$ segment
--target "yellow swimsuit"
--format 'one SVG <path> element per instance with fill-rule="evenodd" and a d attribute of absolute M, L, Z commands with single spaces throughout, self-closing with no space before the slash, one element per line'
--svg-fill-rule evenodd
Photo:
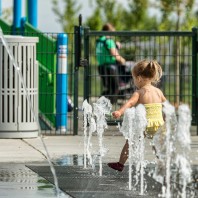
<path fill-rule="evenodd" d="M 146 115 L 148 124 L 147 125 L 146 132 L 146 136 L 148 136 L 152 138 L 160 127 L 164 125 L 164 122 L 162 114 L 162 104 L 160 103 L 152 103 L 150 104 L 144 104 L 144 105 L 146 109 Z"/>

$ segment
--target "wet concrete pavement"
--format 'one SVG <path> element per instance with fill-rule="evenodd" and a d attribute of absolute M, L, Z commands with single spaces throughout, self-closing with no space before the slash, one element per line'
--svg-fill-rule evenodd
<path fill-rule="evenodd" d="M 46 152 L 40 138 L 34 138 L 32 139 L 0 139 L 0 197 L 18 197 L 22 198 L 45 197 L 56 197 L 54 185 L 53 186 L 49 180 L 53 177 L 49 171 L 45 179 L 42 175 L 42 172 L 36 172 L 27 167 L 41 167 L 37 170 L 43 170 L 42 167 L 49 167 L 46 157 Z M 45 136 L 43 139 L 47 148 L 53 163 L 57 167 L 65 167 L 69 166 L 74 168 L 71 172 L 76 170 L 75 167 L 83 167 L 83 156 L 84 142 L 82 134 L 77 136 Z M 106 165 L 107 162 L 116 161 L 118 160 L 122 147 L 126 140 L 121 136 L 114 134 L 110 135 L 104 136 L 104 145 L 108 148 L 108 152 L 103 159 L 103 165 L 106 172 L 110 171 Z M 191 150 L 190 154 L 191 164 L 198 167 L 198 136 L 192 136 Z M 151 148 L 149 140 L 146 140 L 145 147 L 146 145 L 145 153 L 145 157 L 148 162 L 152 162 L 155 158 Z M 98 140 L 97 136 L 92 136 L 92 155 L 98 155 Z M 137 197 L 131 194 L 127 191 L 125 191 L 125 195 L 129 197 Z M 75 197 L 82 197 L 81 191 L 76 192 Z M 111 193 L 106 193 L 106 197 L 116 197 Z M 62 193 L 63 198 L 68 195 L 66 194 Z M 93 197 L 94 193 L 91 193 L 89 197 Z M 104 193 L 100 193 L 101 197 L 104 197 Z M 127 182 L 125 177 L 123 184 Z M 85 177 L 85 180 L 90 179 Z M 63 190 L 67 191 L 66 188 Z M 126 194 L 129 193 L 129 196 Z"/>
<path fill-rule="evenodd" d="M 5 198 L 54 198 L 56 197 L 54 185 L 48 181 L 44 178 L 40 176 L 36 173 L 25 166 L 25 164 L 5 163 L 1 163 L 0 166 L 0 197 Z M 64 191 L 62 194 L 65 195 Z"/>
<path fill-rule="evenodd" d="M 42 142 L 40 138 L 34 138 L 30 139 L 0 139 L 0 162 L 13 163 L 41 162 L 46 162 L 46 152 L 43 146 Z M 76 155 L 82 156 L 84 152 L 84 137 L 80 135 L 76 136 L 44 136 L 43 140 L 46 146 L 53 161 L 61 158 L 65 156 Z M 125 142 L 124 136 L 112 135 L 104 136 L 103 140 L 104 144 L 108 150 L 107 154 L 103 157 L 103 162 L 109 162 L 113 161 L 118 160 L 122 148 Z M 191 164 L 198 165 L 198 136 L 191 136 L 191 150 L 190 154 Z M 148 139 L 145 139 L 145 159 L 151 161 L 155 160 L 155 155 L 154 155 Z M 93 135 L 92 140 L 92 154 L 98 154 L 98 137 Z"/>

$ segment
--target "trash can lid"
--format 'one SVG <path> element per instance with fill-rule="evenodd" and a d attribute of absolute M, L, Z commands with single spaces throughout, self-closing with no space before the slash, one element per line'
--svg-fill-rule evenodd
<path fill-rule="evenodd" d="M 31 37 L 27 36 L 29 37 L 17 35 L 5 35 L 4 37 L 8 43 L 37 43 L 39 41 L 38 37 Z M 0 43 L 2 43 L 2 41 L 0 38 Z"/>

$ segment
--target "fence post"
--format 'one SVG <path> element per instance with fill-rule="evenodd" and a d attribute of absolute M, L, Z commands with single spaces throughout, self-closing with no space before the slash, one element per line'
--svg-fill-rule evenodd
<path fill-rule="evenodd" d="M 84 67 L 84 101 L 86 98 L 88 102 L 89 101 L 90 87 L 90 71 L 89 71 L 90 69 L 89 64 L 86 65 L 88 66 Z M 84 29 L 84 54 L 85 58 L 87 61 L 87 63 L 89 63 L 89 38 L 88 34 L 90 29 L 91 28 L 87 27 L 85 28 Z"/>
<path fill-rule="evenodd" d="M 198 63 L 197 59 L 198 47 L 198 29 L 197 27 L 193 27 L 192 30 L 193 34 L 192 43 L 192 123 L 197 125 L 198 124 L 197 111 L 198 97 L 197 92 L 197 88 L 198 82 L 197 75 L 198 69 L 197 71 Z M 197 136 L 198 134 L 198 128 L 197 130 Z"/>
<path fill-rule="evenodd" d="M 73 135 L 78 135 L 78 85 L 79 71 L 81 56 L 81 43 L 82 25 L 82 15 L 79 15 L 79 26 L 74 26 L 74 52 L 75 56 L 74 63 L 74 115 L 73 128 L 74 132 Z"/>
<path fill-rule="evenodd" d="M 61 130 L 61 132 L 65 132 L 67 129 L 67 114 L 68 108 L 67 91 L 68 83 L 67 66 L 67 62 L 68 42 L 68 37 L 66 34 L 62 33 L 59 33 L 57 39 L 57 84 L 56 103 L 56 126 L 57 130 Z"/>
<path fill-rule="evenodd" d="M 74 118 L 73 127 L 74 133 L 72 134 L 77 135 L 78 133 L 78 75 L 80 63 L 80 54 L 81 56 L 80 49 L 81 45 L 80 40 L 80 26 L 75 26 L 74 29 L 74 35 L 75 39 L 74 40 L 75 52 L 74 69 Z"/>

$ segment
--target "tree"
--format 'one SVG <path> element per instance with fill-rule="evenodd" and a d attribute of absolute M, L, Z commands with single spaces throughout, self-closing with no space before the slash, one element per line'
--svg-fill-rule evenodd
<path fill-rule="evenodd" d="M 100 8 L 96 7 L 98 8 L 95 8 L 94 13 L 95 14 L 87 18 L 86 22 L 85 22 L 88 27 L 90 27 L 91 30 L 101 30 L 102 24 L 103 26 L 103 21 L 101 19 L 101 12 Z"/>
<path fill-rule="evenodd" d="M 128 28 L 130 30 L 138 30 L 143 28 L 140 28 L 143 25 L 145 27 L 143 24 L 144 24 L 144 20 L 145 20 L 147 15 L 146 13 L 148 6 L 148 0 L 128 0 L 128 9 L 124 11 L 125 24 L 126 28 Z"/>
<path fill-rule="evenodd" d="M 116 30 L 191 30 L 193 25 L 196 21 L 196 16 L 194 11 L 193 13 L 193 8 L 195 0 L 127 0 L 127 6 L 125 7 L 120 3 L 116 0 L 90 0 L 91 6 L 90 11 L 93 7 L 93 11 L 90 17 L 85 20 L 84 25 L 88 26 L 93 30 L 100 30 L 103 24 L 107 22 L 111 23 L 115 26 Z M 69 32 L 73 31 L 73 26 L 78 23 L 78 16 L 82 7 L 82 6 L 78 1 L 72 0 L 62 0 L 65 4 L 63 12 L 61 14 L 59 4 L 60 0 L 53 0 L 53 10 L 57 17 L 59 23 L 61 23 L 65 32 Z M 157 14 L 153 15 L 152 10 L 158 10 Z"/>
<path fill-rule="evenodd" d="M 103 24 L 107 22 L 111 23 L 115 26 L 116 30 L 156 30 L 158 26 L 157 22 L 156 17 L 150 16 L 148 12 L 148 0 L 128 0 L 126 8 L 116 0 L 96 0 L 95 3 L 96 8 L 91 17 L 89 17 L 85 24 L 91 27 L 91 29 L 100 30 Z M 103 23 L 100 22 L 103 21 Z"/>
<path fill-rule="evenodd" d="M 112 23 L 116 29 L 117 30 L 122 30 L 124 26 L 123 14 L 124 10 L 123 6 L 115 0 L 96 0 L 95 2 L 94 0 L 95 8 L 93 13 L 85 22 L 85 24 L 89 26 L 91 30 L 101 30 L 103 24 L 107 23 L 108 22 Z M 91 1 L 92 3 L 94 2 L 92 1 Z M 93 7 L 93 4 L 92 5 Z"/>
<path fill-rule="evenodd" d="M 179 31 L 183 29 L 184 30 L 191 30 L 193 21 L 195 21 L 195 15 L 193 15 L 192 9 L 194 4 L 194 0 L 174 0 L 176 1 L 170 0 L 158 0 L 158 6 L 160 6 L 161 14 L 162 12 L 161 22 L 159 28 L 161 30 L 172 30 Z M 181 83 L 180 79 L 180 75 L 181 59 L 179 55 L 180 53 L 180 48 L 181 42 L 184 49 L 184 42 L 186 41 L 181 41 L 179 37 L 175 37 L 174 40 L 172 48 L 173 48 L 173 52 L 174 58 L 173 57 L 174 72 L 176 75 L 175 81 L 176 99 L 175 103 L 179 104 L 180 100 Z"/>
<path fill-rule="evenodd" d="M 157 0 L 155 6 L 159 8 L 162 15 L 161 17 L 159 29 L 162 30 L 174 30 L 178 31 L 183 29 L 183 31 L 185 26 L 185 30 L 191 30 L 192 28 L 192 21 L 195 21 L 196 17 L 195 18 L 195 13 L 193 13 L 193 6 L 195 1 L 193 0 Z"/>
<path fill-rule="evenodd" d="M 2 10 L 2 14 L 1 18 L 10 23 L 12 23 L 11 17 L 13 10 L 13 9 L 11 6 L 10 8 L 6 8 Z"/>
<path fill-rule="evenodd" d="M 55 14 L 56 14 L 58 18 L 58 21 L 61 25 L 62 23 L 63 31 L 69 33 L 69 32 L 73 32 L 73 30 L 75 23 L 76 25 L 78 24 L 78 20 L 79 12 L 82 6 L 82 5 L 77 3 L 77 1 L 73 0 L 63 0 L 65 4 L 64 8 L 63 13 L 60 12 L 61 8 L 60 10 L 59 3 L 57 3 L 61 1 L 56 0 L 52 0 L 53 6 L 53 10 Z"/>

